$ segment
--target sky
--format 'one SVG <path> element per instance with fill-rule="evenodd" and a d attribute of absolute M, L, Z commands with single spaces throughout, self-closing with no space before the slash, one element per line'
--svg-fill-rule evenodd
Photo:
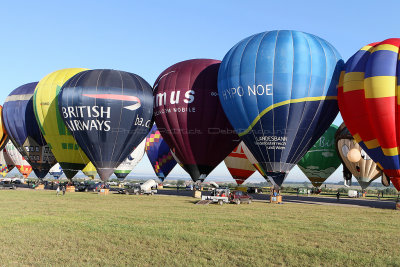
<path fill-rule="evenodd" d="M 15 1 L 3 1 L 0 7 L 0 30 L 1 35 L 0 54 L 0 103 L 3 103 L 8 94 L 20 85 L 39 80 L 49 73 L 63 68 L 82 67 L 93 69 L 105 68 L 128 71 L 140 75 L 152 85 L 160 73 L 169 66 L 181 61 L 194 58 L 205 58 L 222 59 L 231 47 L 241 40 L 256 33 L 272 30 L 298 30 L 314 34 L 330 42 L 339 52 L 345 60 L 366 44 L 398 36 L 398 13 L 400 1 L 385 1 L 385 5 L 366 1 L 267 1 L 210 0 L 194 1 L 105 1 L 101 0 L 93 1 L 19 1 Z M 145 157 L 134 170 L 135 175 L 152 174 L 151 162 Z M 208 177 L 230 177 L 226 168 L 222 162 Z M 296 166 L 288 176 L 289 181 L 302 181 L 306 178 Z M 341 167 L 327 181 L 341 181 Z M 178 165 L 169 176 L 173 177 L 186 174 Z M 338 116 L 334 123 L 338 126 L 343 120 Z M 252 180 L 261 179 L 260 174 L 255 174 Z"/>

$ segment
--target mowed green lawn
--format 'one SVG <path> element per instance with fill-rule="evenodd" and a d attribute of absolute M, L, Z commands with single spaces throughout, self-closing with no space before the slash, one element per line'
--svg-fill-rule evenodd
<path fill-rule="evenodd" d="M 393 210 L 299 204 L 276 205 L 258 202 L 247 205 L 212 205 L 206 206 L 194 205 L 194 198 L 167 196 L 137 196 L 116 195 L 102 196 L 92 193 L 68 193 L 63 197 L 56 197 L 55 192 L 43 191 L 9 191 L 1 190 L 0 195 L 1 208 L 0 213 L 0 265 L 69 266 L 96 265 L 167 266 L 268 266 L 272 265 L 295 266 L 400 266 L 400 212 Z"/>

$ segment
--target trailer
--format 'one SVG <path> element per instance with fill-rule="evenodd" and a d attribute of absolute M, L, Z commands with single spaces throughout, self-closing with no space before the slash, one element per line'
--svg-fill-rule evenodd
<path fill-rule="evenodd" d="M 217 204 L 222 205 L 225 203 L 230 203 L 229 197 L 230 193 L 230 190 L 227 188 L 223 189 L 219 188 L 213 188 L 211 191 L 211 195 L 203 195 L 201 199 L 203 200 L 207 200 L 213 203 L 219 203 Z"/>

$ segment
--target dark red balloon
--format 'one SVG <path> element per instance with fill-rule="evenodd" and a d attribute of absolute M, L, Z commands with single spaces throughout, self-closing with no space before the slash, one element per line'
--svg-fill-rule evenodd
<path fill-rule="evenodd" d="M 154 86 L 154 116 L 156 124 L 163 138 L 184 168 L 194 181 L 204 180 L 207 176 L 239 143 L 239 139 L 226 117 L 219 100 L 217 85 L 217 79 L 220 61 L 209 59 L 194 59 L 178 63 L 168 68 L 158 76 Z"/>

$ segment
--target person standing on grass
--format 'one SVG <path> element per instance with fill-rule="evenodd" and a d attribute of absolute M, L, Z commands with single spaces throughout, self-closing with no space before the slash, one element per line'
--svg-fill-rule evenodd
<path fill-rule="evenodd" d="M 337 197 L 337 201 L 339 201 L 340 197 L 340 192 L 338 191 L 336 195 Z"/>
<path fill-rule="evenodd" d="M 56 195 L 59 196 L 60 190 L 60 186 L 58 186 L 56 190 Z"/>
<path fill-rule="evenodd" d="M 62 189 L 63 195 L 64 196 L 66 192 L 66 187 L 64 185 Z"/>

